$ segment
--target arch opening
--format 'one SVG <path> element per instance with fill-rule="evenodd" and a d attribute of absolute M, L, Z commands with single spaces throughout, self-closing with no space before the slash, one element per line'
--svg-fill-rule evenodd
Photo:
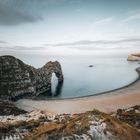
<path fill-rule="evenodd" d="M 59 96 L 60 95 L 62 90 L 63 82 L 61 82 L 60 83 L 59 78 L 57 74 L 58 73 L 53 72 L 52 74 L 51 81 L 51 96 Z"/>
<path fill-rule="evenodd" d="M 52 73 L 51 82 L 51 91 L 52 95 L 54 95 L 56 91 L 56 88 L 58 84 L 58 78 L 54 72 Z"/>

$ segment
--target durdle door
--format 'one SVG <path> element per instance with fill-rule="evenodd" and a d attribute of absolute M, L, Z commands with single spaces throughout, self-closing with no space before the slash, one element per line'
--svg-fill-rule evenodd
<path fill-rule="evenodd" d="M 0 99 L 11 100 L 11 99 L 15 100 L 22 97 L 27 96 L 36 96 L 44 92 L 51 90 L 51 81 L 52 73 L 55 73 L 58 79 L 58 82 L 61 83 L 63 82 L 63 75 L 60 63 L 58 61 L 52 62 L 51 61 L 47 63 L 41 68 L 37 69 L 31 66 L 24 63 L 20 60 L 12 56 L 0 56 Z"/>

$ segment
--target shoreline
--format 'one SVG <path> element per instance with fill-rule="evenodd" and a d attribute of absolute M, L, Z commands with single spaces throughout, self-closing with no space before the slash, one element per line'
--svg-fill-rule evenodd
<path fill-rule="evenodd" d="M 134 70 L 138 73 L 138 77 L 132 82 L 126 85 L 112 90 L 107 90 L 109 91 L 102 92 L 95 94 L 88 95 L 84 96 L 75 97 L 65 98 L 57 98 L 59 99 L 54 98 L 50 99 L 52 98 L 46 99 L 34 99 L 32 100 L 39 101 L 55 101 L 59 100 L 57 101 L 61 100 L 59 101 L 64 100 L 71 100 L 80 99 L 88 97 L 92 97 L 99 96 L 106 94 L 108 94 L 112 92 L 116 92 L 115 91 L 123 89 L 128 87 L 134 84 L 139 80 L 140 80 L 140 67 L 139 67 Z"/>
<path fill-rule="evenodd" d="M 116 111 L 119 108 L 124 108 L 129 107 L 135 105 L 140 105 L 140 67 L 136 69 L 136 71 L 138 74 L 138 78 L 130 84 L 120 88 L 105 92 L 97 94 L 98 95 L 91 95 L 82 97 L 72 98 L 62 99 L 42 100 L 22 99 L 15 102 L 15 105 L 20 108 L 27 111 L 40 110 L 41 110 L 52 113 L 53 114 L 60 114 L 67 113 L 69 114 L 80 113 L 91 110 L 96 109 L 103 111 L 107 113 Z"/>

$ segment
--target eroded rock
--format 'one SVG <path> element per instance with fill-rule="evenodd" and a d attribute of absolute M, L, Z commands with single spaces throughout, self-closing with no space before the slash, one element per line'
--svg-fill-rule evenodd
<path fill-rule="evenodd" d="M 138 105 L 125 109 L 118 109 L 116 113 L 115 114 L 115 118 L 119 119 L 119 120 L 127 123 L 131 125 L 132 126 L 136 127 L 136 128 L 140 129 L 140 105 Z"/>
<path fill-rule="evenodd" d="M 140 53 L 134 53 L 136 54 L 132 54 L 128 56 L 127 60 L 130 61 L 139 61 L 140 59 Z"/>
<path fill-rule="evenodd" d="M 14 116 L 22 114 L 27 113 L 27 111 L 25 111 L 16 107 L 13 103 L 8 101 L 4 101 L 0 100 L 0 116 L 12 115 L 16 115 Z"/>
<path fill-rule="evenodd" d="M 114 115 L 114 117 L 109 114 L 104 113 L 97 110 L 92 110 L 94 111 L 89 111 L 84 113 L 76 114 L 66 114 L 56 115 L 46 114 L 45 112 L 39 111 L 33 111 L 29 113 L 20 115 L 21 116 L 11 116 L 11 120 L 8 119 L 8 117 L 0 117 L 0 128 L 1 132 L 0 139 L 5 140 L 9 139 L 8 140 L 14 139 L 15 135 L 20 137 L 19 138 L 18 140 L 66 140 L 119 140 L 139 140 L 140 138 L 140 132 L 138 128 L 135 128 L 130 122 L 130 125 L 126 123 L 125 119 L 124 117 L 124 121 L 119 119 L 119 121 Z M 128 110 L 132 113 L 130 114 L 133 115 L 133 111 L 129 109 L 126 110 Z M 139 108 L 137 105 L 136 110 Z M 123 116 L 126 117 L 127 119 L 127 116 Z"/>
<path fill-rule="evenodd" d="M 58 82 L 60 83 L 63 82 L 63 76 L 60 63 L 58 61 L 52 62 L 51 61 L 47 63 L 41 68 L 37 69 L 24 63 L 20 60 L 12 56 L 0 56 L 0 98 L 3 99 L 16 99 L 26 95 L 27 96 L 36 96 L 44 92 L 51 90 L 51 79 L 52 73 L 55 73 L 58 78 Z"/>

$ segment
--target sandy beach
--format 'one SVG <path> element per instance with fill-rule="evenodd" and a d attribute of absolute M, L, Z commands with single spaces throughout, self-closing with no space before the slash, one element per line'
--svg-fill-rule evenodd
<path fill-rule="evenodd" d="M 19 100 L 16 102 L 15 103 L 16 106 L 27 111 L 38 110 L 42 110 L 51 113 L 55 114 L 59 114 L 66 113 L 64 114 L 71 113 L 79 113 L 84 112 L 90 110 L 97 109 L 101 111 L 107 112 L 107 113 L 115 111 L 119 108 L 125 108 L 136 105 L 140 105 L 140 75 L 139 77 L 136 81 L 129 85 L 124 87 L 123 88 L 108 92 L 107 93 L 95 96 L 85 97 L 73 99 L 57 100 L 39 100 L 23 99 Z"/>

